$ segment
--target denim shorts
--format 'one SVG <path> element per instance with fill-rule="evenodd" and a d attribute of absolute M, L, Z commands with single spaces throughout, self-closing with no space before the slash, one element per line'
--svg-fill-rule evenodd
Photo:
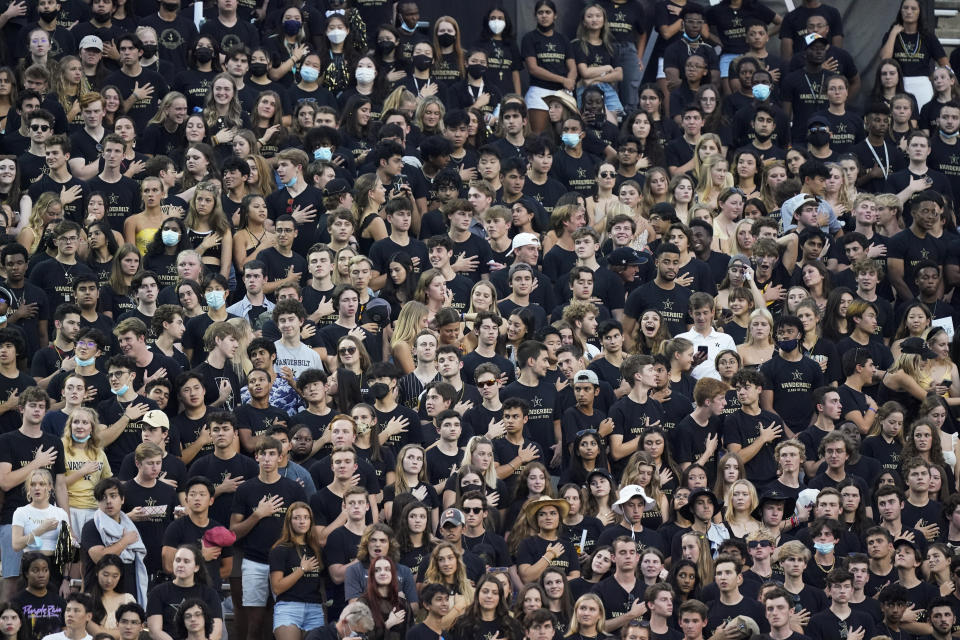
<path fill-rule="evenodd" d="M 16 551 L 12 545 L 12 524 L 0 525 L 0 561 L 2 561 L 2 578 L 14 578 L 20 576 L 20 567 L 22 555 L 22 551 Z"/>
<path fill-rule="evenodd" d="M 744 54 L 721 54 L 719 61 L 719 65 L 721 78 L 728 78 L 732 62 L 737 58 L 742 56 Z"/>
<path fill-rule="evenodd" d="M 274 631 L 283 626 L 295 626 L 305 631 L 309 631 L 324 625 L 325 621 L 321 603 L 309 603 L 294 601 L 277 601 L 273 609 L 273 627 Z"/>

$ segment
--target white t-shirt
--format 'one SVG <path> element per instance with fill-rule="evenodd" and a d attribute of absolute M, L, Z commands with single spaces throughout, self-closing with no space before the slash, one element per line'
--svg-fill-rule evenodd
<path fill-rule="evenodd" d="M 42 640 L 70 640 L 64 632 L 60 632 L 44 636 Z M 92 640 L 92 636 L 88 634 L 79 640 Z"/>
<path fill-rule="evenodd" d="M 12 524 L 22 526 L 25 535 L 31 534 L 44 520 L 53 519 L 60 521 L 68 521 L 67 513 L 62 508 L 52 505 L 42 510 L 36 508 L 31 505 L 26 505 L 16 509 L 12 518 Z M 60 527 L 38 536 L 24 551 L 55 551 Z"/>
<path fill-rule="evenodd" d="M 323 370 L 323 362 L 318 353 L 301 342 L 297 349 L 290 349 L 284 345 L 282 340 L 276 340 L 275 345 L 277 353 L 277 358 L 275 364 L 275 371 L 279 374 L 284 366 L 290 367 L 297 378 L 306 370 L 314 368 Z"/>
<path fill-rule="evenodd" d="M 709 336 L 705 337 L 693 330 L 678 334 L 677 338 L 681 337 L 691 341 L 695 351 L 701 346 L 706 346 L 708 351 L 707 359 L 696 367 L 691 372 L 692 377 L 697 380 L 706 377 L 720 379 L 720 376 L 714 364 L 716 357 L 721 351 L 729 349 L 736 352 L 736 344 L 730 335 L 713 330 Z"/>

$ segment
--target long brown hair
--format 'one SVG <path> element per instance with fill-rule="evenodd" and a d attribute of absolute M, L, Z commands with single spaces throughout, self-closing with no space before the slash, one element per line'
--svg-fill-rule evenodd
<path fill-rule="evenodd" d="M 397 609 L 405 610 L 404 602 L 401 602 L 396 562 L 387 555 L 370 561 L 365 596 L 373 617 L 376 629 L 386 626 L 381 607 L 376 604 L 383 600 L 388 602 L 391 610 Z M 387 588 L 387 593 L 385 597 L 380 595 L 374 576 L 375 564 L 380 561 L 389 562 L 392 576 L 391 581 Z"/>
<path fill-rule="evenodd" d="M 298 509 L 306 509 L 310 517 L 310 526 L 304 536 L 306 544 L 311 550 L 319 561 L 322 557 L 322 550 L 319 538 L 314 528 L 315 520 L 313 512 L 310 506 L 305 502 L 301 501 L 297 501 L 288 506 L 282 527 L 280 536 L 274 544 L 272 548 L 281 546 L 296 547 L 296 544 L 291 523 L 294 512 Z"/>

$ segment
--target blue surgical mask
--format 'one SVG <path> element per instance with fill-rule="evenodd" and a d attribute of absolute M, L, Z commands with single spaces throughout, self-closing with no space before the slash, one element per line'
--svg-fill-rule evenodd
<path fill-rule="evenodd" d="M 179 242 L 180 238 L 180 234 L 178 231 L 167 229 L 161 230 L 161 237 L 162 241 L 165 246 L 176 246 Z"/>
<path fill-rule="evenodd" d="M 797 347 L 799 343 L 799 339 L 791 339 L 787 340 L 782 340 L 777 342 L 777 347 L 782 350 L 788 353 L 793 352 Z"/>
<path fill-rule="evenodd" d="M 319 71 L 315 68 L 307 66 L 300 67 L 300 73 L 301 77 L 304 82 L 311 83 L 317 81 L 319 75 Z"/>
<path fill-rule="evenodd" d="M 82 438 L 78 438 L 74 435 L 71 432 L 71 437 L 74 442 L 79 443 L 81 444 L 86 442 L 90 439 L 91 435 L 90 433 L 86 436 Z"/>
<path fill-rule="evenodd" d="M 225 304 L 225 295 L 223 291 L 217 290 L 212 291 L 205 292 L 205 298 L 208 305 L 215 310 L 222 308 Z"/>
<path fill-rule="evenodd" d="M 322 161 L 330 161 L 332 158 L 332 150 L 328 147 L 321 147 L 314 150 L 313 154 L 315 160 Z"/>
<path fill-rule="evenodd" d="M 947 139 L 954 139 L 960 136 L 960 130 L 957 131 L 952 133 L 947 133 L 941 130 L 939 132 L 941 137 Z"/>
<path fill-rule="evenodd" d="M 111 389 L 112 393 L 119 397 L 125 395 L 130 389 L 129 385 L 125 385 L 118 389 Z"/>
<path fill-rule="evenodd" d="M 3 324 L 7 322 L 7 315 L 4 315 L 0 316 L 0 324 Z"/>
<path fill-rule="evenodd" d="M 82 359 L 75 356 L 75 361 L 77 366 L 86 367 L 84 366 L 89 366 L 95 363 L 96 358 Z"/>
<path fill-rule="evenodd" d="M 753 95 L 757 100 L 764 101 L 768 99 L 770 95 L 771 91 L 771 86 L 764 84 L 757 84 L 752 87 L 752 91 Z"/>
<path fill-rule="evenodd" d="M 293 187 L 297 182 L 297 177 L 295 176 L 288 181 L 286 182 L 281 182 L 282 186 L 287 187 Z"/>
<path fill-rule="evenodd" d="M 571 148 L 576 147 L 580 142 L 580 135 L 573 133 L 563 133 L 561 137 L 563 144 Z"/>
<path fill-rule="evenodd" d="M 833 552 L 835 545 L 834 543 L 822 543 L 818 542 L 814 544 L 814 549 L 818 552 L 825 555 Z"/>

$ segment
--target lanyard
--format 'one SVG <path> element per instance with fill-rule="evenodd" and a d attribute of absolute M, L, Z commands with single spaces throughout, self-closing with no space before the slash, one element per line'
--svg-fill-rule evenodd
<path fill-rule="evenodd" d="M 885 179 L 888 177 L 890 168 L 889 151 L 885 141 L 882 142 L 884 151 L 884 156 L 885 164 L 881 164 L 879 157 L 871 143 L 867 139 L 867 146 L 876 161 L 877 165 L 879 165 L 883 173 Z"/>

